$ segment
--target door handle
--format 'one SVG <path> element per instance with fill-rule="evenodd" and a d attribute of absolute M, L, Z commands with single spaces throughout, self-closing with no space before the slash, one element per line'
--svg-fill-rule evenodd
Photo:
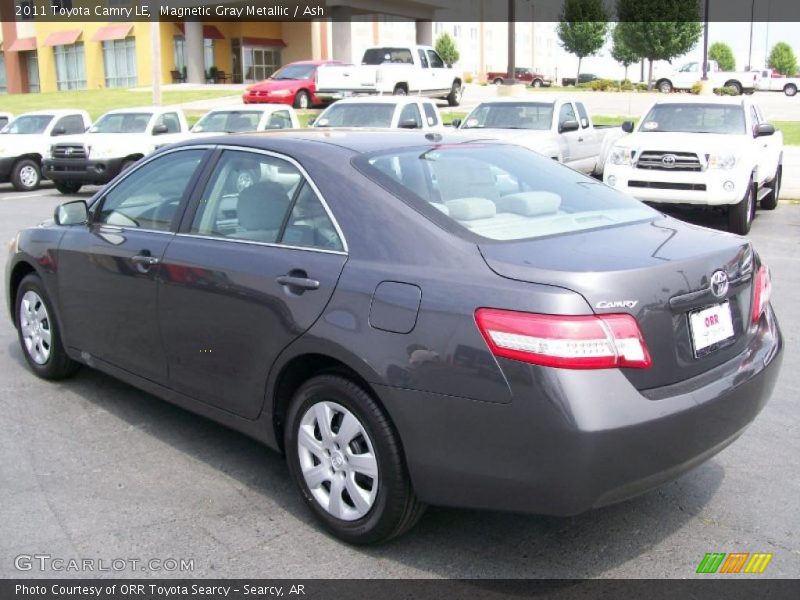
<path fill-rule="evenodd" d="M 160 261 L 160 259 L 149 255 L 142 254 L 131 257 L 131 261 L 139 265 L 146 266 L 152 266 L 158 264 Z"/>
<path fill-rule="evenodd" d="M 304 270 L 296 269 L 276 278 L 276 282 L 284 287 L 291 293 L 299 295 L 307 291 L 312 291 L 320 288 L 320 281 L 308 278 L 307 274 Z"/>
<path fill-rule="evenodd" d="M 578 140 L 578 142 L 583 142 L 584 140 L 584 138 L 583 137 L 579 137 Z"/>

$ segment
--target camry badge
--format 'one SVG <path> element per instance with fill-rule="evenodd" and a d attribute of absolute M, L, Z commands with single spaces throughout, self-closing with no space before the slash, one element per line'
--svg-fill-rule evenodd
<path fill-rule="evenodd" d="M 638 300 L 619 300 L 615 301 L 600 301 L 594 306 L 598 309 L 604 309 L 621 308 L 632 309 L 638 304 Z"/>
<path fill-rule="evenodd" d="M 718 270 L 711 275 L 710 286 L 712 294 L 718 298 L 724 297 L 728 291 L 729 285 L 728 277 L 726 271 Z"/>

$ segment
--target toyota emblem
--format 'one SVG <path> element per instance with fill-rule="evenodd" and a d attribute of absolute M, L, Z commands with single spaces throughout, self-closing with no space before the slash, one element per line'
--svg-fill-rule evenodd
<path fill-rule="evenodd" d="M 721 298 L 725 296 L 729 287 L 729 283 L 727 273 L 721 270 L 717 270 L 712 274 L 710 283 L 711 291 L 716 298 Z"/>
<path fill-rule="evenodd" d="M 70 155 L 72 154 L 72 149 L 71 147 L 67 147 L 66 149 L 65 147 L 65 155 L 69 156 Z"/>
<path fill-rule="evenodd" d="M 661 160 L 662 163 L 665 168 L 674 168 L 676 163 L 677 157 L 673 154 L 665 154 Z"/>

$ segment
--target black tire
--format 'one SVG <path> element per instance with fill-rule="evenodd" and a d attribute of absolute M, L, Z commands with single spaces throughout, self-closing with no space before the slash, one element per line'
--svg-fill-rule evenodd
<path fill-rule="evenodd" d="M 670 93 L 674 90 L 672 83 L 668 80 L 662 80 L 657 83 L 657 87 L 660 93 Z"/>
<path fill-rule="evenodd" d="M 341 540 L 354 544 L 368 544 L 383 541 L 399 535 L 411 528 L 423 514 L 426 506 L 417 499 L 412 488 L 398 436 L 384 411 L 364 389 L 349 379 L 335 374 L 323 374 L 309 379 L 296 392 L 289 408 L 286 421 L 285 449 L 290 473 L 306 504 L 325 528 Z M 302 420 L 311 407 L 323 401 L 336 403 L 354 415 L 371 440 L 377 462 L 378 488 L 373 504 L 363 517 L 356 520 L 345 520 L 332 516 L 313 495 L 303 475 L 298 446 L 299 433 Z"/>
<path fill-rule="evenodd" d="M 406 96 L 408 95 L 408 91 L 406 87 L 402 84 L 397 84 L 399 85 L 396 85 L 393 91 L 393 95 L 396 96 Z"/>
<path fill-rule="evenodd" d="M 18 191 L 32 191 L 38 189 L 42 179 L 40 166 L 38 162 L 32 159 L 24 158 L 15 163 L 12 168 L 11 175 L 11 182 L 14 188 Z"/>
<path fill-rule="evenodd" d="M 750 230 L 755 211 L 755 203 L 756 193 L 755 186 L 752 180 L 748 186 L 748 190 L 743 198 L 738 204 L 730 206 L 728 210 L 728 228 L 730 232 L 742 235 L 747 235 Z"/>
<path fill-rule="evenodd" d="M 61 182 L 55 181 L 54 183 L 56 188 L 60 193 L 65 194 L 74 194 L 78 192 L 81 188 L 83 184 L 72 182 Z"/>
<path fill-rule="evenodd" d="M 136 164 L 137 160 L 135 159 L 130 159 L 123 162 L 120 169 L 120 173 L 122 173 L 128 170 Z"/>
<path fill-rule="evenodd" d="M 782 165 L 779 165 L 775 175 L 772 181 L 766 184 L 766 187 L 770 189 L 771 193 L 762 199 L 760 203 L 760 208 L 766 210 L 774 210 L 778 205 L 779 198 L 782 181 Z"/>
<path fill-rule="evenodd" d="M 15 313 L 19 343 L 28 365 L 35 374 L 41 378 L 49 380 L 57 380 L 72 376 L 81 365 L 70 358 L 63 347 L 59 323 L 42 282 L 38 275 L 32 273 L 22 279 L 15 295 Z M 23 324 L 24 301 L 28 292 L 32 292 L 41 300 L 47 315 L 47 330 L 50 334 L 49 355 L 46 361 L 42 362 L 36 360 L 33 355 L 33 351 L 27 348 Z"/>
<path fill-rule="evenodd" d="M 294 108 L 303 110 L 307 109 L 311 107 L 310 94 L 305 90 L 299 90 L 295 96 L 293 104 Z"/>
<path fill-rule="evenodd" d="M 534 79 L 534 80 L 532 83 L 532 87 L 537 88 L 538 88 L 542 87 L 543 83 L 542 80 L 538 79 Z"/>
<path fill-rule="evenodd" d="M 724 87 L 729 87 L 733 88 L 736 92 L 736 95 L 742 95 L 743 91 L 743 89 L 742 85 L 738 81 L 732 80 L 727 82 L 726 82 Z"/>
<path fill-rule="evenodd" d="M 797 93 L 797 87 L 793 84 L 788 84 L 784 87 L 784 91 L 785 95 L 791 97 L 796 95 Z"/>
<path fill-rule="evenodd" d="M 449 106 L 452 107 L 459 106 L 461 101 L 461 97 L 463 92 L 463 89 L 460 83 L 456 81 L 454 81 L 451 88 L 450 94 L 446 98 Z"/>
<path fill-rule="evenodd" d="M 504 82 L 503 78 L 498 78 L 495 78 L 493 82 L 494 85 L 502 85 Z"/>

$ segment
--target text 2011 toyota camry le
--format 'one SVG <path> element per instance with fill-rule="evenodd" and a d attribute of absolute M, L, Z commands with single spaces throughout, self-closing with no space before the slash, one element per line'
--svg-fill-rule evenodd
<path fill-rule="evenodd" d="M 161 150 L 111 182 L 89 203 L 74 201 L 57 208 L 54 222 L 22 231 L 12 243 L 7 273 L 8 301 L 24 355 L 34 373 L 49 380 L 68 376 L 81 364 L 102 370 L 158 396 L 237 429 L 285 453 L 292 476 L 311 511 L 332 533 L 349 542 L 368 543 L 398 535 L 415 524 L 427 504 L 570 515 L 642 493 L 705 461 L 738 437 L 766 404 L 778 375 L 783 342 L 770 303 L 770 273 L 746 238 L 682 223 L 527 149 L 498 143 L 470 141 L 456 133 L 295 131 L 199 140 Z"/>

